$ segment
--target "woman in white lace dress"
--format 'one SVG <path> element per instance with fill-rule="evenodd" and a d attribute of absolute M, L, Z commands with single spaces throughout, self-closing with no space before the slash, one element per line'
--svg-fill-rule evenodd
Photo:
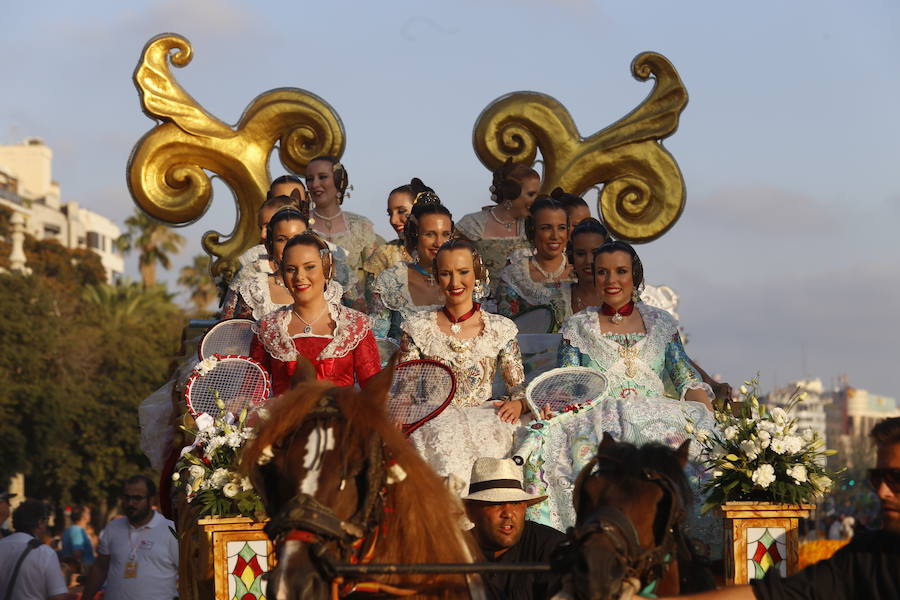
<path fill-rule="evenodd" d="M 571 313 L 570 287 L 573 280 L 572 271 L 566 256 L 569 229 L 567 212 L 558 200 L 544 195 L 532 204 L 526 224 L 526 235 L 533 248 L 533 254 L 515 256 L 500 273 L 500 283 L 497 293 L 498 313 L 513 319 L 533 310 L 543 308 L 550 309 L 553 321 L 539 320 L 529 326 L 535 330 L 526 330 L 519 321 L 521 333 L 555 333 Z"/>
<path fill-rule="evenodd" d="M 404 236 L 406 247 L 414 259 L 399 263 L 381 272 L 371 286 L 370 314 L 373 318 L 375 337 L 399 338 L 401 322 L 414 312 L 436 310 L 444 304 L 444 296 L 436 281 L 433 270 L 434 259 L 441 245 L 450 239 L 454 231 L 454 226 L 451 213 L 440 201 L 437 195 L 415 177 L 410 185 L 416 194 L 411 214 L 406 223 Z"/>
<path fill-rule="evenodd" d="M 330 156 L 321 156 L 314 159 L 307 165 L 306 176 L 307 187 L 313 204 L 311 228 L 326 240 L 344 249 L 347 255 L 346 261 L 353 279 L 345 288 L 345 303 L 357 310 L 367 312 L 364 290 L 365 274 L 362 267 L 378 246 L 386 242 L 374 232 L 372 221 L 360 215 L 343 211 L 342 206 L 349 182 L 347 171 L 337 158 Z"/>
<path fill-rule="evenodd" d="M 509 257 L 520 251 L 529 251 L 529 245 L 525 235 L 525 219 L 529 213 L 529 208 L 537 197 L 541 183 L 539 173 L 527 165 L 514 163 L 509 160 L 494 172 L 491 189 L 491 199 L 497 205 L 486 207 L 477 212 L 466 215 L 457 224 L 458 231 L 473 243 L 480 254 L 489 273 L 496 274 L 506 265 Z M 492 277 L 490 291 L 492 295 L 496 292 L 499 279 Z"/>
<path fill-rule="evenodd" d="M 285 245 L 290 239 L 308 230 L 308 217 L 294 208 L 281 208 L 267 221 L 264 239 L 265 256 L 241 268 L 229 286 L 222 312 L 222 318 L 249 318 L 257 321 L 267 314 L 278 308 L 291 304 L 293 300 L 282 279 L 279 267 Z M 334 279 L 330 279 L 326 291 L 326 296 L 330 302 L 340 302 L 343 291 L 340 284 Z M 339 271 L 340 260 L 335 259 L 335 270 Z"/>
<path fill-rule="evenodd" d="M 413 313 L 404 321 L 399 361 L 428 358 L 450 366 L 456 378 L 456 393 L 451 405 L 412 434 L 411 441 L 440 476 L 453 476 L 462 489 L 466 489 L 473 463 L 476 457 L 506 457 L 510 454 L 518 421 L 524 410 L 524 372 L 514 324 L 507 318 L 483 311 L 473 299 L 473 294 L 483 275 L 483 267 L 472 244 L 466 240 L 456 239 L 443 244 L 437 256 L 435 269 L 438 283 L 445 297 L 445 304 L 438 310 Z M 502 400 L 491 401 L 492 380 L 498 368 L 506 384 L 507 396 Z"/>

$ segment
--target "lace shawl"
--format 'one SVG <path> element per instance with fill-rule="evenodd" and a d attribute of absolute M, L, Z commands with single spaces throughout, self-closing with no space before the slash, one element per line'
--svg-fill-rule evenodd
<path fill-rule="evenodd" d="M 569 318 L 561 330 L 563 340 L 601 367 L 610 382 L 610 391 L 621 388 L 629 381 L 638 382 L 650 395 L 664 396 L 665 389 L 660 374 L 653 365 L 666 365 L 682 399 L 688 389 L 704 389 L 712 399 L 712 390 L 689 364 L 681 345 L 676 323 L 668 312 L 639 302 L 636 306 L 644 322 L 646 334 L 638 337 L 628 349 L 616 341 L 615 334 L 600 333 L 598 319 L 599 307 L 590 307 Z M 560 366 L 570 366 L 570 361 L 563 359 Z"/>
<path fill-rule="evenodd" d="M 327 302 L 328 311 L 336 326 L 331 340 L 316 359 L 342 358 L 353 351 L 372 329 L 371 319 L 367 315 L 333 302 Z M 298 355 L 293 338 L 288 331 L 292 310 L 288 304 L 266 315 L 253 326 L 253 330 L 268 353 L 274 358 L 283 362 L 297 361 Z"/>
<path fill-rule="evenodd" d="M 446 364 L 453 370 L 457 380 L 457 391 L 453 402 L 458 405 L 471 406 L 479 405 L 491 397 L 492 384 L 498 361 L 510 398 L 515 399 L 524 397 L 524 373 L 515 324 L 507 318 L 481 310 L 483 329 L 478 336 L 463 340 L 443 333 L 437 325 L 437 311 L 413 313 L 403 322 L 400 361 L 422 358 L 434 360 Z"/>
<path fill-rule="evenodd" d="M 677 293 L 670 287 L 665 285 L 656 286 L 644 284 L 643 288 L 640 293 L 641 297 L 641 301 L 648 305 L 664 310 L 670 314 L 676 321 L 681 321 L 677 311 L 679 300 Z"/>
<path fill-rule="evenodd" d="M 431 305 L 418 305 L 414 303 L 409 292 L 408 281 L 409 270 L 406 264 L 402 263 L 384 270 L 375 279 L 372 286 L 372 295 L 370 312 L 373 318 L 376 337 L 384 337 L 388 335 L 391 327 L 392 313 L 398 313 L 400 323 L 411 314 L 423 311 L 433 311 L 440 308 L 441 304 Z"/>
<path fill-rule="evenodd" d="M 571 281 L 561 281 L 559 286 L 546 284 L 534 281 L 530 274 L 529 257 L 519 255 L 500 271 L 501 284 L 498 294 L 499 305 L 501 309 L 501 314 L 513 318 L 525 308 L 543 306 L 547 306 L 552 309 L 557 328 L 571 315 Z M 503 298 L 509 295 L 505 287 L 526 302 L 530 306 L 520 306 L 518 310 L 510 310 L 510 303 Z"/>
<path fill-rule="evenodd" d="M 363 265 L 363 269 L 370 275 L 374 277 L 378 275 L 383 271 L 404 261 L 411 261 L 412 259 L 403 244 L 402 240 L 393 240 L 378 247 L 367 261 Z"/>

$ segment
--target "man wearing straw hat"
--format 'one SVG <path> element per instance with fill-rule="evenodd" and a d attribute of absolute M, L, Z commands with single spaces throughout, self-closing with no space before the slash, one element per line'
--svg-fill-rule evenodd
<path fill-rule="evenodd" d="M 485 458 L 476 459 L 473 467 L 467 496 L 463 497 L 468 517 L 474 524 L 473 533 L 487 560 L 492 562 L 507 563 L 549 562 L 551 553 L 565 537 L 562 533 L 548 526 L 525 520 L 525 510 L 529 506 L 543 501 L 546 497 L 529 494 L 524 490 L 522 468 L 511 459 Z M 504 574 L 483 574 L 483 580 L 496 597 L 520 600 L 528 600 L 548 597 L 559 585 L 559 576 L 553 573 L 532 573 Z"/>

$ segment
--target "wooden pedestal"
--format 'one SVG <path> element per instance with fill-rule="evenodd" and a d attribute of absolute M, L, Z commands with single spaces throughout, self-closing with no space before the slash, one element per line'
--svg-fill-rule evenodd
<path fill-rule="evenodd" d="M 724 517 L 724 539 L 723 552 L 725 564 L 726 581 L 727 585 L 746 584 L 753 579 L 762 578 L 769 569 L 776 569 L 785 577 L 797 571 L 799 546 L 798 535 L 798 518 L 806 518 L 815 505 L 794 505 L 759 502 L 727 502 L 721 506 Z"/>
<path fill-rule="evenodd" d="M 273 546 L 263 531 L 264 522 L 257 522 L 245 517 L 200 519 L 197 523 L 208 543 L 208 566 L 214 579 L 214 600 L 239 600 L 260 599 L 266 597 L 266 585 L 263 576 L 274 564 Z"/>

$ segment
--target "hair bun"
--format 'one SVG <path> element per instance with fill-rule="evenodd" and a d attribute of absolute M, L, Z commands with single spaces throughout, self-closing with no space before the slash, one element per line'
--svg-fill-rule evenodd
<path fill-rule="evenodd" d="M 414 205 L 435 204 L 440 204 L 441 202 L 434 190 L 423 183 L 421 179 L 414 177 L 411 180 L 409 185 L 414 195 Z"/>

